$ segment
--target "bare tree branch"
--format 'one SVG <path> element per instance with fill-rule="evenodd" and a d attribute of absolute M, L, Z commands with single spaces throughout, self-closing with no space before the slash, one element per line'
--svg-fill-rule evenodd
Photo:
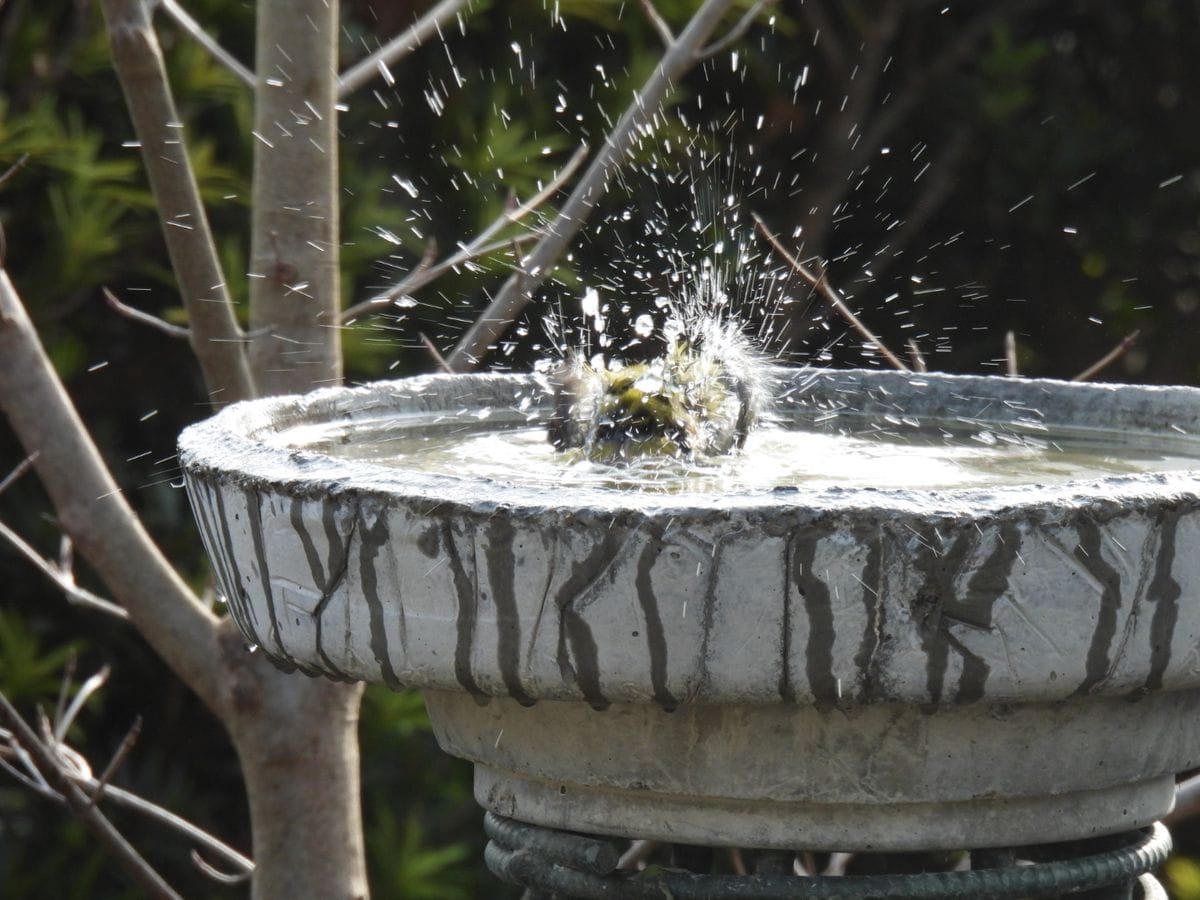
<path fill-rule="evenodd" d="M 161 51 L 150 21 L 148 9 L 141 0 L 102 0 L 114 63 L 141 148 L 142 157 L 157 204 L 169 254 L 189 319 L 191 344 L 211 395 L 219 405 L 255 395 L 246 353 L 188 154 L 183 142 L 182 127 L 169 86 Z"/>
<path fill-rule="evenodd" d="M 253 867 L 247 868 L 235 873 L 226 873 L 215 868 L 202 857 L 198 850 L 193 849 L 190 855 L 193 862 L 201 872 L 211 879 L 225 885 L 235 885 L 243 883 L 251 878 L 253 871 Z"/>
<path fill-rule="evenodd" d="M 920 373 L 924 373 L 928 371 L 926 361 L 914 339 L 909 338 L 906 345 L 908 349 L 913 371 Z"/>
<path fill-rule="evenodd" d="M 1008 330 L 1005 336 L 1005 347 L 1006 373 L 1008 377 L 1019 377 L 1019 372 L 1016 337 L 1014 331 Z"/>
<path fill-rule="evenodd" d="M 187 33 L 211 54 L 216 60 L 242 82 L 253 89 L 256 83 L 256 75 L 227 51 L 210 35 L 203 28 L 176 0 L 158 0 L 158 5 Z"/>
<path fill-rule="evenodd" d="M 699 56 L 705 60 L 723 52 L 738 41 L 742 39 L 754 21 L 766 7 L 776 4 L 777 0 L 757 0 L 757 1 L 722 38 L 703 48 L 699 52 Z"/>
<path fill-rule="evenodd" d="M 1090 380 L 1129 352 L 1136 343 L 1140 335 L 1140 330 L 1135 330 L 1127 335 L 1111 350 L 1097 361 L 1074 377 L 1072 381 L 1080 382 Z"/>
<path fill-rule="evenodd" d="M 24 153 L 0 175 L 0 188 L 13 177 L 24 168 L 30 158 L 30 153 Z"/>
<path fill-rule="evenodd" d="M 342 99 L 357 90 L 377 76 L 389 78 L 388 66 L 394 64 L 417 48 L 432 35 L 439 32 L 441 26 L 457 14 L 466 4 L 466 0 L 442 0 L 406 30 L 369 56 L 355 64 L 339 77 L 337 96 Z"/>
<path fill-rule="evenodd" d="M 11 705 L 6 697 L 0 692 L 0 716 L 12 731 L 13 738 L 32 759 L 49 786 L 53 787 L 83 823 L 114 857 L 134 883 L 155 900 L 183 900 L 112 825 L 104 815 L 90 803 L 88 796 L 68 777 L 53 751 L 41 742 L 36 734 Z"/>
<path fill-rule="evenodd" d="M 36 451 L 26 456 L 7 476 L 0 480 L 0 495 L 6 490 L 31 468 L 37 457 Z"/>
<path fill-rule="evenodd" d="M 460 246 L 459 250 L 434 266 L 427 262 L 430 246 L 417 266 L 395 285 L 382 294 L 352 306 L 341 312 L 340 321 L 344 323 L 410 294 L 433 281 L 446 272 L 510 244 L 510 240 L 494 240 L 505 228 L 518 223 L 541 206 L 560 190 L 587 157 L 588 147 L 580 146 L 562 169 L 539 191 L 527 201 L 503 212 L 468 243 Z M 436 244 L 431 244 L 432 249 L 436 253 Z"/>
<path fill-rule="evenodd" d="M 84 702 L 105 681 L 106 673 L 102 672 L 88 679 L 74 698 L 69 714 L 63 710 L 64 703 L 60 701 L 54 727 L 43 727 L 46 735 L 41 742 L 55 758 L 56 765 L 62 775 L 82 788 L 89 806 L 94 806 L 101 799 L 110 800 L 176 832 L 208 851 L 218 856 L 238 870 L 236 874 L 217 873 L 222 880 L 232 884 L 245 879 L 254 869 L 252 861 L 207 832 L 175 814 L 137 795 L 107 783 L 127 755 L 140 728 L 140 716 L 99 778 L 94 777 L 86 759 L 56 736 L 60 732 L 65 733 Z M 8 742 L 8 747 L 0 746 L 0 767 L 37 794 L 58 803 L 66 803 L 67 799 L 61 791 L 53 787 L 42 774 L 42 768 L 23 747 L 13 731 L 0 728 L 0 738 Z M 5 751 L 15 757 L 25 771 L 15 768 L 4 758 Z M 65 673 L 63 684 L 67 685 L 71 675 Z"/>
<path fill-rule="evenodd" d="M 639 839 L 631 842 L 630 846 L 620 857 L 616 867 L 617 870 L 640 869 L 659 846 L 661 842 L 644 839 Z"/>
<path fill-rule="evenodd" d="M 533 291 L 550 276 L 554 265 L 588 217 L 607 187 L 608 182 L 632 144 L 639 129 L 651 121 L 674 85 L 699 59 L 698 52 L 732 4 L 732 0 L 705 0 L 625 110 L 542 238 L 523 264 L 527 274 L 515 273 L 509 277 L 448 357 L 448 365 L 457 372 L 468 371 L 476 366 L 494 343 L 521 313 Z"/>
<path fill-rule="evenodd" d="M 101 287 L 102 293 L 109 307 L 122 316 L 155 329 L 173 338 L 190 339 L 191 333 L 190 329 L 166 321 L 150 314 L 127 305 L 117 298 L 113 292 L 106 287 Z"/>
<path fill-rule="evenodd" d="M 143 723 L 142 717 L 138 715 L 107 765 L 97 780 L 95 788 L 91 790 L 89 800 L 93 806 L 101 799 L 113 775 L 117 772 L 128 756 L 140 735 Z"/>
<path fill-rule="evenodd" d="M 419 333 L 419 337 L 423 345 L 427 351 L 441 370 L 447 373 L 452 373 L 452 371 L 444 358 L 436 346 L 424 333 Z"/>
<path fill-rule="evenodd" d="M 767 226 L 760 216 L 754 213 L 753 217 L 758 230 L 771 246 L 789 265 L 800 276 L 829 303 L 832 308 L 840 315 L 895 368 L 901 371 L 910 371 L 909 367 L 902 362 L 849 308 L 840 294 L 829 282 L 824 271 L 818 276 L 812 275 L 782 244 Z"/>
<path fill-rule="evenodd" d="M 669 48 L 673 44 L 675 37 L 669 25 L 661 15 L 651 0 L 639 0 L 639 4 L 645 16 L 659 36 L 665 47 Z"/>
<path fill-rule="evenodd" d="M 437 240 L 431 238 L 426 244 L 422 257 L 412 269 L 395 285 L 382 294 L 346 308 L 339 315 L 340 324 L 350 324 L 363 315 L 378 311 L 391 304 L 406 297 L 420 286 L 427 283 L 424 277 L 435 261 L 438 248 Z"/>
<path fill-rule="evenodd" d="M 42 348 L 6 271 L 0 271 L 0 390 L 0 405 L 23 446 L 39 451 L 34 465 L 57 511 L 59 522 L 111 591 L 121 601 L 135 625 L 169 665 L 216 712 L 223 708 L 224 690 L 210 670 L 218 657 L 217 618 L 192 594 L 149 537 L 115 484 Z"/>
<path fill-rule="evenodd" d="M 93 609 L 121 619 L 129 619 L 128 612 L 120 606 L 100 597 L 76 584 L 72 576 L 44 558 L 31 546 L 5 523 L 0 520 L 0 536 L 37 568 L 59 588 L 70 603 Z"/>
<path fill-rule="evenodd" d="M 255 870 L 253 861 L 206 831 L 174 813 L 131 792 L 109 784 L 103 792 L 103 799 L 124 807 L 171 828 L 209 852 L 217 855 L 246 875 Z M 71 777 L 89 793 L 96 791 L 99 786 L 97 779 L 78 774 Z"/>

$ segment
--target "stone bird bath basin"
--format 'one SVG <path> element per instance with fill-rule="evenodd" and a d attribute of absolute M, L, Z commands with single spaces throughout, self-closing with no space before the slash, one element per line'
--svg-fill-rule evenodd
<path fill-rule="evenodd" d="M 498 814 L 552 827 L 684 842 L 782 848 L 896 850 L 1011 845 L 1071 839 L 1148 824 L 1170 809 L 1174 774 L 1200 762 L 1200 390 L 976 377 L 803 369 L 781 377 L 777 416 L 798 430 L 894 432 L 937 423 L 1009 444 L 1103 431 L 1176 458 L 1158 471 L 1017 477 L 943 488 L 806 483 L 675 493 L 534 480 L 437 471 L 338 454 L 359 430 L 382 441 L 456 429 L 493 433 L 545 418 L 546 404 L 530 376 L 433 376 L 238 404 L 183 432 L 179 452 L 196 517 L 230 611 L 250 642 L 281 665 L 317 675 L 423 689 L 441 747 L 475 763 L 477 800 Z"/>

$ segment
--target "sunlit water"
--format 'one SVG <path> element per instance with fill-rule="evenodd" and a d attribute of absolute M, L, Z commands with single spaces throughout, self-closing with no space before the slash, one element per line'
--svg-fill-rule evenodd
<path fill-rule="evenodd" d="M 644 460 L 617 466 L 590 462 L 577 453 L 556 451 L 547 441 L 543 427 L 503 427 L 487 422 L 445 422 L 424 428 L 385 419 L 348 426 L 340 423 L 303 424 L 272 434 L 269 443 L 419 472 L 535 488 L 568 486 L 662 492 L 756 492 L 786 488 L 866 487 L 920 489 L 955 489 L 1010 485 L 1058 484 L 1072 480 L 1150 472 L 1200 468 L 1200 448 L 1174 442 L 1157 450 L 1147 437 L 1142 445 L 1124 442 L 1119 434 L 1092 430 L 1030 435 L 1000 429 L 910 428 L 886 431 L 849 427 L 819 431 L 764 426 L 751 435 L 743 451 L 712 461 Z"/>

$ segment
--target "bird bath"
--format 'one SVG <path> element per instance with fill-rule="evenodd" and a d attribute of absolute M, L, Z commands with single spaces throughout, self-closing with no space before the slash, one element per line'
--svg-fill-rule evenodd
<path fill-rule="evenodd" d="M 315 675 L 422 688 L 441 747 L 476 764 L 476 798 L 493 813 L 554 828 L 683 842 L 780 848 L 894 850 L 996 846 L 1067 840 L 1143 826 L 1170 810 L 1175 775 L 1200 760 L 1200 390 L 979 377 L 808 369 L 779 376 L 776 430 L 766 430 L 736 459 L 696 470 L 633 471 L 557 459 L 540 436 L 550 405 L 532 375 L 433 376 L 240 403 L 183 432 L 179 447 L 189 495 L 230 611 L 248 639 L 279 664 Z"/>

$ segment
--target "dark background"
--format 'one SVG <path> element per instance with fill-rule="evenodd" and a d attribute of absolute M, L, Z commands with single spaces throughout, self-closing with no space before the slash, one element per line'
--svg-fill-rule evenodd
<path fill-rule="evenodd" d="M 1137 328 L 1138 344 L 1102 375 L 1105 380 L 1196 385 L 1200 255 L 1200 4 L 1180 2 L 782 2 L 730 52 L 716 56 L 681 83 L 656 137 L 646 138 L 495 365 L 526 367 L 544 348 L 540 318 L 551 308 L 571 318 L 584 287 L 597 285 L 619 319 L 636 314 L 725 240 L 751 257 L 743 267 L 726 248 L 729 287 L 767 350 L 789 360 L 839 366 L 881 364 L 792 279 L 770 280 L 777 268 L 746 224 L 756 210 L 804 257 L 828 261 L 830 279 L 898 353 L 912 338 L 934 370 L 1003 372 L 1005 332 L 1015 332 L 1022 375 L 1071 378 Z M 0 8 L 0 167 L 29 153 L 29 163 L 0 190 L 8 269 L 102 452 L 157 539 L 198 589 L 208 576 L 172 458 L 176 434 L 210 410 L 185 344 L 112 313 L 99 293 L 106 284 L 132 305 L 182 323 L 158 226 L 108 57 L 99 11 L 88 2 L 14 0 Z M 342 118 L 344 299 L 357 302 L 412 268 L 430 236 L 446 251 L 479 231 L 513 194 L 528 198 L 582 139 L 596 146 L 662 51 L 635 3 L 559 1 L 559 20 L 539 0 L 475 5 L 465 24 L 395 66 L 395 85 L 378 82 L 352 99 Z M 248 851 L 248 823 L 235 756 L 218 725 L 126 626 L 69 607 L 24 561 L 0 549 L 0 689 L 23 709 L 53 702 L 68 654 L 78 656 L 78 681 L 104 663 L 114 667 L 111 681 L 81 717 L 71 739 L 101 768 L 136 714 L 146 726 L 116 782 L 174 809 Z M 482 870 L 479 812 L 470 798 L 469 768 L 435 749 L 418 696 L 369 689 L 363 715 L 364 790 L 373 885 L 378 898 L 494 896 L 497 889 Z M 161 36 L 234 297 L 245 297 L 250 95 L 166 21 Z M 69 815 L 0 779 L 0 896 L 113 898 L 135 896 Z M 419 333 L 448 349 L 508 272 L 512 255 L 502 251 L 419 292 L 417 306 L 363 319 L 345 333 L 348 377 L 357 381 L 432 370 Z M 189 896 L 240 896 L 195 874 L 181 840 L 114 812 L 129 837 Z M 346 3 L 343 49 L 348 63 L 390 36 L 431 3 Z M 52 508 L 28 476 L 0 497 L 0 515 L 49 556 L 58 552 Z M 243 62 L 253 58 L 253 5 L 235 0 L 205 0 L 187 5 Z M 1175 896 L 1200 898 L 1195 836 L 1179 827 L 1182 855 L 1170 871 Z M 0 474 L 24 455 L 0 424 Z M 664 17 L 680 28 L 694 3 L 660 2 Z"/>

